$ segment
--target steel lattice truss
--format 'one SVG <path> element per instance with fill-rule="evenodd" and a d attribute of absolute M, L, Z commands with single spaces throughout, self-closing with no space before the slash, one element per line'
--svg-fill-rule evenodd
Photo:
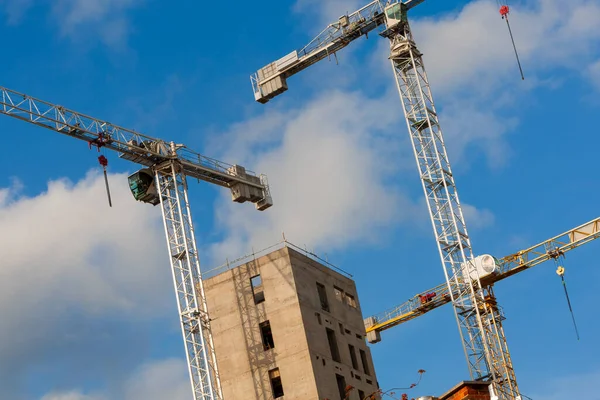
<path fill-rule="evenodd" d="M 117 151 L 122 158 L 147 166 L 152 166 L 163 161 L 174 159 L 179 160 L 182 170 L 186 175 L 229 188 L 232 183 L 239 182 L 261 189 L 266 185 L 266 177 L 260 176 L 262 186 L 237 175 L 231 165 L 205 156 L 179 145 L 141 134 L 137 132 L 77 112 L 0 86 L 0 113 L 88 142 L 94 145 Z M 256 175 L 250 171 L 245 171 L 247 175 Z"/>
<path fill-rule="evenodd" d="M 449 293 L 453 304 L 472 378 L 477 379 L 492 379 L 500 398 L 514 398 L 518 390 L 501 323 L 502 318 L 497 307 L 485 302 L 491 295 L 487 289 L 480 290 L 481 284 L 464 278 L 463 266 L 473 258 L 471 246 L 438 119 L 421 55 L 413 40 L 409 25 L 406 21 L 383 33 L 390 41 L 390 56 L 408 127 L 440 255 L 443 265 Z M 475 268 L 471 264 L 471 268 L 476 275 Z"/>
<path fill-rule="evenodd" d="M 497 263 L 498 271 L 481 281 L 484 286 L 492 285 L 502 280 L 552 259 L 562 257 L 568 252 L 594 240 L 600 238 L 600 218 L 597 218 L 575 228 L 523 250 L 514 253 L 499 259 Z M 411 320 L 430 311 L 450 302 L 452 297 L 449 293 L 449 287 L 446 282 L 420 293 L 400 305 L 366 319 L 374 325 L 367 327 L 366 332 L 379 331 L 389 329 Z M 459 296 L 458 292 L 453 284 L 454 297 Z"/>
<path fill-rule="evenodd" d="M 217 400 L 222 399 L 221 385 L 216 366 L 216 360 L 207 307 L 201 276 L 200 265 L 196 245 L 187 195 L 186 176 L 180 172 L 181 168 L 177 162 L 168 162 L 156 168 L 156 179 L 161 199 L 163 218 L 167 241 L 183 337 L 186 349 L 186 354 L 195 400 Z"/>

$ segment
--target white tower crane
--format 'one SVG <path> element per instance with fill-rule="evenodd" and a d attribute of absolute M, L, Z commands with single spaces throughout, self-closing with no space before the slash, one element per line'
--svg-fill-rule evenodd
<path fill-rule="evenodd" d="M 14 91 L 0 87 L 0 113 L 88 142 L 92 146 L 116 151 L 120 157 L 147 167 L 129 176 L 130 188 L 136 200 L 161 206 L 180 320 L 194 400 L 219 400 L 223 398 L 200 267 L 188 197 L 186 177 L 191 177 L 231 189 L 233 201 L 241 203 L 248 201 L 255 203 L 257 209 L 262 211 L 270 207 L 272 203 L 266 175 L 258 176 L 238 165 L 230 165 L 204 156 L 188 149 L 184 146 L 143 135 L 138 133 Z M 99 160 L 104 167 L 107 159 L 100 155 Z"/>
<path fill-rule="evenodd" d="M 262 104 L 287 90 L 287 78 L 342 49 L 353 41 L 379 27 L 383 28 L 379 34 L 390 41 L 390 59 L 412 143 L 422 185 L 425 195 L 449 293 L 451 297 L 470 373 L 472 379 L 491 381 L 493 396 L 499 399 L 520 399 L 515 375 L 501 322 L 503 318 L 498 308 L 489 306 L 489 301 L 494 297 L 490 287 L 481 285 L 477 266 L 483 261 L 482 257 L 473 258 L 470 240 L 466 227 L 437 114 L 421 54 L 414 41 L 407 17 L 407 11 L 425 0 L 376 0 L 330 24 L 306 46 L 262 68 L 251 77 L 255 99 Z"/>

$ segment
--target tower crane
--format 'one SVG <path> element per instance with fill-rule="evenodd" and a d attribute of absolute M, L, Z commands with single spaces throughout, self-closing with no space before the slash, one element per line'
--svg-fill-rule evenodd
<path fill-rule="evenodd" d="M 255 100 L 263 104 L 288 89 L 287 78 L 332 55 L 357 39 L 380 27 L 379 35 L 390 41 L 390 60 L 412 144 L 446 280 L 446 284 L 455 313 L 471 379 L 491 381 L 491 395 L 500 400 L 521 398 L 497 307 L 486 307 L 486 301 L 492 296 L 491 287 L 482 285 L 476 268 L 483 260 L 482 256 L 474 258 L 469 237 L 446 150 L 437 112 L 435 107 L 421 53 L 414 41 L 406 13 L 425 0 L 376 0 L 370 2 L 358 10 L 342 16 L 326 28 L 305 46 L 263 67 L 250 77 L 253 89 Z"/>
<path fill-rule="evenodd" d="M 484 286 L 491 286 L 500 281 L 552 259 L 557 259 L 564 256 L 567 252 L 594 240 L 600 238 L 600 217 L 595 219 L 554 237 L 546 240 L 531 247 L 498 259 L 488 255 L 488 260 L 493 261 L 488 264 L 490 268 L 482 268 L 479 273 L 480 280 Z M 385 312 L 366 318 L 365 323 L 367 335 L 367 340 L 371 343 L 378 343 L 381 339 L 381 332 L 409 321 L 430 311 L 450 302 L 451 297 L 448 291 L 448 285 L 444 283 L 416 295 L 405 302 Z M 487 305 L 496 307 L 495 298 L 490 298 Z"/>
<path fill-rule="evenodd" d="M 194 400 L 219 400 L 223 398 L 200 267 L 188 197 L 187 177 L 195 178 L 230 189 L 233 201 L 241 203 L 248 201 L 253 202 L 258 210 L 264 210 L 273 205 L 266 176 L 259 176 L 239 165 L 230 165 L 202 155 L 173 142 L 166 142 L 68 109 L 62 106 L 43 101 L 15 91 L 0 87 L 0 113 L 89 143 L 89 147 L 103 148 L 116 151 L 120 157 L 146 167 L 128 177 L 129 187 L 136 200 L 161 207 L 181 327 Z M 106 159 L 103 155 L 98 158 L 102 165 L 106 167 Z"/>

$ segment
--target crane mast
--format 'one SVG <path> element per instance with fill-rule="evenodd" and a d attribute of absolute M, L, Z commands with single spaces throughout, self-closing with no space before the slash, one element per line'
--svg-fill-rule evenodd
<path fill-rule="evenodd" d="M 115 125 L 15 91 L 0 87 L 0 113 L 15 118 L 88 142 L 90 146 L 117 151 L 119 157 L 148 167 L 129 176 L 130 189 L 137 200 L 155 205 L 161 204 L 161 208 L 182 333 L 186 351 L 187 364 L 193 392 L 194 400 L 223 400 L 206 300 L 203 285 L 188 196 L 187 177 L 191 177 L 231 189 L 233 201 L 241 203 L 250 201 L 261 211 L 271 207 L 272 201 L 266 175 L 258 176 L 238 165 L 230 165 L 202 155 L 188 149 L 184 146 L 154 138 Z"/>
<path fill-rule="evenodd" d="M 494 297 L 489 288 L 482 287 L 478 279 L 465 279 L 465 270 L 474 269 L 472 249 L 437 115 L 421 54 L 414 41 L 406 15 L 406 5 L 397 3 L 386 9 L 386 28 L 381 34 L 390 40 L 390 60 L 392 65 L 424 191 L 449 292 L 459 327 L 466 356 L 474 379 L 491 379 L 497 387 L 497 392 L 512 396 L 518 393 L 516 382 L 501 324 L 502 317 L 497 307 L 486 300 Z"/>
<path fill-rule="evenodd" d="M 438 118 L 421 54 L 414 41 L 407 17 L 407 11 L 424 0 L 409 0 L 405 2 L 394 0 L 382 1 L 373 2 L 331 24 L 306 46 L 262 68 L 251 77 L 255 100 L 263 104 L 287 90 L 287 79 L 294 74 L 327 57 L 346 46 L 354 40 L 383 25 L 385 29 L 379 34 L 390 41 L 390 59 L 417 163 L 446 280 L 447 291 L 453 304 L 466 358 L 472 379 L 491 381 L 493 396 L 498 399 L 520 399 L 519 392 L 502 325 L 503 316 L 494 299 L 492 288 L 481 286 L 476 265 L 480 260 L 473 258 L 470 240 L 466 227 Z"/>
<path fill-rule="evenodd" d="M 545 241 L 528 248 L 495 260 L 495 268 L 491 271 L 486 271 L 486 276 L 480 276 L 480 280 L 484 286 L 493 285 L 502 280 L 552 259 L 563 257 L 566 253 L 594 240 L 600 238 L 600 218 L 595 219 Z M 371 344 L 381 341 L 381 332 L 409 321 L 430 311 L 450 302 L 451 298 L 447 284 L 443 283 L 418 294 L 398 306 L 376 315 L 366 318 L 365 323 L 367 335 L 367 339 Z"/>

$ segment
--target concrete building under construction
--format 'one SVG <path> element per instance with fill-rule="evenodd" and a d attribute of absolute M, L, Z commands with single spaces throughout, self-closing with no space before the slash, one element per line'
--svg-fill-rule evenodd
<path fill-rule="evenodd" d="M 230 399 L 260 400 L 286 398 L 284 400 L 333 399 L 345 398 L 348 385 L 353 387 L 347 398 L 351 400 L 362 399 L 379 390 L 370 351 L 365 342 L 365 328 L 355 285 L 349 277 L 286 245 L 280 248 L 205 280 L 205 291 L 212 322 L 212 328 L 224 397 Z"/>

